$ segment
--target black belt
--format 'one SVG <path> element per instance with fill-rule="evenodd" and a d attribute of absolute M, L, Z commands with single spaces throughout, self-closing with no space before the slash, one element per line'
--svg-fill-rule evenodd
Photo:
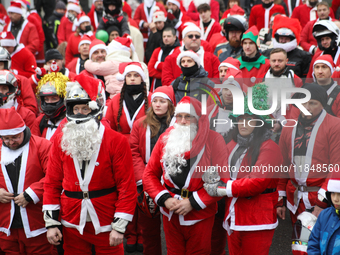
<path fill-rule="evenodd" d="M 114 186 L 114 187 L 106 189 L 91 191 L 70 191 L 64 190 L 65 195 L 70 198 L 83 199 L 90 199 L 99 197 L 107 195 L 116 191 L 116 186 Z"/>
<path fill-rule="evenodd" d="M 266 194 L 275 192 L 277 189 L 276 188 L 272 188 L 272 189 L 267 188 L 264 192 L 260 193 L 262 194 Z"/>
<path fill-rule="evenodd" d="M 166 188 L 171 192 L 175 194 L 179 195 L 183 198 L 187 198 L 191 196 L 193 192 L 186 189 L 179 189 L 173 188 L 169 186 L 165 183 L 164 183 Z"/>

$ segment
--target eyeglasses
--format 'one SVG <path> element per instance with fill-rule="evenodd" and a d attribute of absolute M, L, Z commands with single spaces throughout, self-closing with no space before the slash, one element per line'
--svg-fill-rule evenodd
<path fill-rule="evenodd" d="M 195 39 L 200 39 L 201 36 L 199 35 L 195 35 L 191 34 L 187 36 L 189 39 L 193 39 L 195 36 Z"/>
<path fill-rule="evenodd" d="M 176 119 L 178 122 L 182 121 L 183 117 L 186 121 L 192 121 L 190 120 L 194 117 L 193 116 L 189 115 L 183 115 L 185 116 L 181 115 L 176 115 Z"/>
<path fill-rule="evenodd" d="M 7 138 L 3 138 L 2 136 L 2 140 L 7 143 L 8 142 L 12 141 L 15 142 L 19 141 L 21 137 L 22 136 L 17 136 L 19 137 Z"/>

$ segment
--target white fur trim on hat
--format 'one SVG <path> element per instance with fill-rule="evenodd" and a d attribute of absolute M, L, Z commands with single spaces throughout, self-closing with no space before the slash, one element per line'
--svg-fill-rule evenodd
<path fill-rule="evenodd" d="M 7 10 L 7 12 L 17 13 L 21 15 L 23 15 L 23 10 L 20 8 L 12 6 L 9 6 Z"/>
<path fill-rule="evenodd" d="M 338 179 L 330 179 L 328 183 L 327 190 L 327 191 L 331 192 L 335 192 L 340 193 L 340 180 Z"/>
<path fill-rule="evenodd" d="M 101 44 L 98 44 L 94 46 L 90 49 L 89 55 L 89 59 L 91 59 L 92 55 L 96 50 L 101 49 L 103 49 L 107 52 L 105 53 L 109 53 L 107 51 L 107 47 L 105 45 Z"/>
<path fill-rule="evenodd" d="M 176 0 L 169 0 L 166 2 L 174 4 L 179 7 L 177 8 L 180 8 L 180 2 Z"/>
<path fill-rule="evenodd" d="M 160 97 L 166 99 L 167 99 L 173 103 L 169 96 L 166 94 L 162 92 L 155 92 L 157 93 L 153 93 L 151 97 L 151 100 L 152 102 L 155 97 Z"/>
<path fill-rule="evenodd" d="M 79 49 L 82 44 L 86 44 L 86 43 L 90 45 L 91 43 L 91 41 L 89 40 L 81 40 L 79 43 L 78 47 L 78 51 Z"/>
<path fill-rule="evenodd" d="M 316 60 L 313 65 L 313 70 L 316 64 L 318 64 L 323 63 L 321 64 L 325 64 L 330 68 L 332 75 L 334 71 L 334 67 L 331 65 L 332 64 L 327 61 L 323 60 Z"/>
<path fill-rule="evenodd" d="M 232 68 L 239 71 L 239 69 L 233 65 L 229 63 L 222 62 L 219 66 L 219 71 L 220 69 L 220 67 L 224 66 L 230 68 Z"/>
<path fill-rule="evenodd" d="M 90 22 L 90 26 L 91 25 L 91 21 L 89 17 L 85 15 L 83 16 L 81 16 L 78 21 L 78 26 L 84 22 L 87 22 L 85 21 Z"/>
<path fill-rule="evenodd" d="M 189 25 L 183 29 L 182 34 L 182 38 L 184 38 L 188 32 L 196 32 L 200 33 L 201 36 L 201 32 L 200 28 L 193 24 L 194 25 Z"/>
<path fill-rule="evenodd" d="M 4 46 L 7 47 L 14 47 L 18 44 L 17 43 L 15 39 L 2 39 L 0 40 L 0 44 L 3 48 Z"/>
<path fill-rule="evenodd" d="M 0 130 L 0 136 L 16 135 L 22 132 L 26 129 L 26 125 L 25 125 L 22 127 L 17 128 L 9 129 Z"/>
<path fill-rule="evenodd" d="M 199 118 L 197 114 L 193 105 L 188 103 L 178 103 L 175 109 L 174 117 L 175 116 L 180 113 L 185 113 L 189 114 L 193 116 L 198 120 Z"/>
<path fill-rule="evenodd" d="M 124 81 L 127 74 L 128 73 L 134 71 L 138 73 L 141 77 L 143 81 L 145 81 L 146 77 L 144 72 L 142 68 L 136 65 L 132 65 L 134 64 L 130 65 L 126 66 L 126 67 L 123 74 L 118 73 L 116 76 L 116 79 L 119 81 Z"/>
<path fill-rule="evenodd" d="M 68 3 L 67 7 L 67 11 L 71 10 L 77 12 L 78 14 L 82 12 L 81 11 L 80 6 L 73 3 Z"/>
<path fill-rule="evenodd" d="M 155 22 L 159 22 L 160 21 L 165 22 L 166 20 L 166 18 L 164 12 L 160 11 L 156 11 L 158 12 L 154 12 L 152 21 L 155 23 Z"/>
<path fill-rule="evenodd" d="M 201 64 L 200 58 L 197 54 L 191 51 L 184 51 L 182 52 L 178 55 L 176 62 L 177 64 L 181 69 L 181 67 L 180 63 L 182 58 L 184 57 L 188 57 L 192 58 L 197 64 L 199 68 Z"/>

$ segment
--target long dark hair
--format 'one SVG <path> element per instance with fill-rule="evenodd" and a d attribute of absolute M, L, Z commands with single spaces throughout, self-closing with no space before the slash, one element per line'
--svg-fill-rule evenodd
<path fill-rule="evenodd" d="M 120 120 L 122 112 L 124 96 L 126 87 L 127 86 L 128 86 L 125 81 L 124 83 L 120 94 L 119 107 L 117 119 L 117 131 L 120 132 L 121 132 Z M 148 98 L 147 94 L 146 83 L 145 82 L 141 82 L 141 86 L 143 86 L 143 92 L 145 103 L 144 101 L 145 114 L 147 113 L 148 105 Z"/>
<path fill-rule="evenodd" d="M 253 138 L 249 145 L 247 157 L 250 162 L 251 162 L 251 166 L 254 166 L 258 158 L 260 152 L 260 148 L 262 144 L 264 141 L 264 137 L 265 133 L 267 133 L 269 129 L 266 125 L 261 126 L 263 127 L 255 127 L 255 128 L 252 133 L 253 133 Z M 237 142 L 237 135 L 239 134 L 238 125 L 237 125 L 231 129 L 228 134 L 228 137 L 236 142 Z M 258 120 L 256 124 L 257 126 L 260 122 Z"/>

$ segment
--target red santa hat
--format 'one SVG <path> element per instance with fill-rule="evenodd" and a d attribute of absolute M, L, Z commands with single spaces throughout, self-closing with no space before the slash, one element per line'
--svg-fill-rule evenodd
<path fill-rule="evenodd" d="M 333 172 L 333 176 L 329 179 L 327 187 L 327 191 L 329 192 L 333 192 L 340 193 L 340 178 L 335 178 L 334 179 L 335 175 Z M 337 173 L 337 177 L 339 176 Z"/>
<path fill-rule="evenodd" d="M 81 9 L 79 3 L 76 1 L 68 1 L 67 10 L 67 11 L 71 10 L 77 12 L 79 14 L 81 13 Z"/>
<path fill-rule="evenodd" d="M 131 49 L 134 53 L 135 49 L 135 48 L 133 44 L 131 39 L 130 38 L 122 37 L 118 37 L 111 41 L 111 42 L 108 47 L 109 47 L 110 51 L 114 51 L 121 50 L 128 51 Z"/>
<path fill-rule="evenodd" d="M 273 39 L 275 37 L 275 33 L 280 29 L 285 28 L 291 30 L 292 33 L 294 34 L 298 45 L 300 42 L 301 26 L 299 20 L 294 18 L 290 18 L 282 15 L 276 15 L 274 19 L 273 28 L 272 27 L 273 31 L 272 35 Z"/>
<path fill-rule="evenodd" d="M 233 69 L 232 68 L 228 68 L 225 76 L 223 80 L 223 84 L 227 84 L 226 85 L 230 84 L 234 85 L 239 88 L 242 89 L 241 84 L 243 84 L 243 80 L 242 71 Z"/>
<path fill-rule="evenodd" d="M 81 40 L 78 45 L 78 51 L 80 47 L 82 44 L 87 44 L 91 45 L 91 39 L 88 35 L 84 35 L 81 39 Z"/>
<path fill-rule="evenodd" d="M 15 47 L 17 44 L 17 40 L 16 42 L 15 38 L 11 32 L 10 31 L 8 32 L 1 32 L 0 37 L 0 43 L 2 47 L 4 46 L 11 47 Z"/>
<path fill-rule="evenodd" d="M 165 15 L 163 11 L 156 11 L 153 13 L 153 17 L 152 21 L 155 22 L 163 21 L 164 23 L 166 20 L 166 19 Z"/>
<path fill-rule="evenodd" d="M 318 64 L 323 63 L 321 64 L 325 64 L 330 68 L 332 75 L 333 73 L 334 72 L 336 67 L 333 60 L 332 56 L 328 54 L 324 54 L 324 55 L 319 56 L 315 61 L 313 64 L 313 71 L 316 64 Z M 314 70 L 313 73 L 314 75 Z"/>
<path fill-rule="evenodd" d="M 100 83 L 97 79 L 90 77 L 87 75 L 83 73 L 80 74 L 74 77 L 74 81 L 79 83 L 80 86 L 85 90 L 89 97 L 91 101 L 88 104 L 89 108 L 93 110 L 99 109 L 99 107 L 96 101 L 97 99 L 98 93 L 101 91 L 98 91 L 98 86 L 99 88 Z"/>
<path fill-rule="evenodd" d="M 178 0 L 169 0 L 166 2 L 171 3 L 175 5 L 179 8 L 180 8 L 180 1 Z"/>
<path fill-rule="evenodd" d="M 79 26 L 84 22 L 89 22 L 91 25 L 91 21 L 89 17 L 83 13 L 80 13 L 77 17 L 77 26 Z"/>
<path fill-rule="evenodd" d="M 176 101 L 174 91 L 172 86 L 161 86 L 157 88 L 156 88 L 151 97 L 151 100 L 152 102 L 155 97 L 160 97 L 166 99 L 167 99 L 173 103 L 175 106 Z"/>
<path fill-rule="evenodd" d="M 245 12 L 241 7 L 235 4 L 230 10 L 229 16 L 230 14 L 230 16 L 235 15 L 239 15 L 244 16 Z"/>
<path fill-rule="evenodd" d="M 17 112 L 14 107 L 9 108 L 5 109 L 0 109 L 0 116 L 1 120 L 0 125 L 0 136 L 16 135 L 22 132 L 26 129 L 26 126 L 22 118 Z"/>
<path fill-rule="evenodd" d="M 197 32 L 201 34 L 201 31 L 199 27 L 192 23 L 191 23 L 185 27 L 182 32 L 182 38 L 184 38 L 185 37 L 187 33 L 192 32 Z"/>
<path fill-rule="evenodd" d="M 229 57 L 223 61 L 219 66 L 219 70 L 220 72 L 220 67 L 224 66 L 230 68 L 234 69 L 235 70 L 240 70 L 240 63 L 237 59 L 230 57 Z"/>
<path fill-rule="evenodd" d="M 91 43 L 90 46 L 89 58 L 90 60 L 92 55 L 96 50 L 100 49 L 104 49 L 107 53 L 107 48 L 106 44 L 102 41 L 98 39 L 94 39 Z"/>
<path fill-rule="evenodd" d="M 10 5 L 7 10 L 8 14 L 9 12 L 16 13 L 22 15 L 23 15 L 23 11 L 21 7 L 21 3 L 12 1 L 11 0 Z"/>
<path fill-rule="evenodd" d="M 180 113 L 185 113 L 189 114 L 193 116 L 198 120 L 201 115 L 201 105 L 197 104 L 198 100 L 194 100 L 188 96 L 184 96 L 176 106 L 174 116 L 175 116 Z"/>
<path fill-rule="evenodd" d="M 116 79 L 119 81 L 124 81 L 127 74 L 128 73 L 134 71 L 138 73 L 141 77 L 144 82 L 146 79 L 146 77 L 141 64 L 138 62 L 124 62 L 119 65 L 119 74 L 116 75 Z"/>
<path fill-rule="evenodd" d="M 197 64 L 199 68 L 201 64 L 201 62 L 200 58 L 198 54 L 191 50 L 186 50 L 188 51 L 182 51 L 178 56 L 176 60 L 178 66 L 181 68 L 181 64 L 180 63 L 182 58 L 184 57 L 188 57 L 192 58 Z"/>

